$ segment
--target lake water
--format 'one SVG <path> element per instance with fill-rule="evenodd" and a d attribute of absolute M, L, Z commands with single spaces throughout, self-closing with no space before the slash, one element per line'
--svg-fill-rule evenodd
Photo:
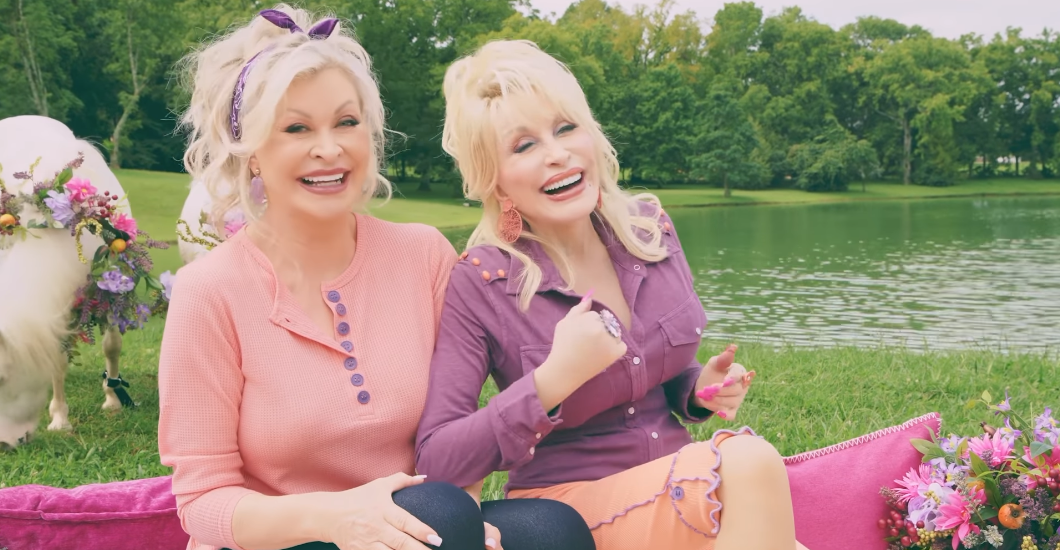
<path fill-rule="evenodd" d="M 710 321 L 705 337 L 805 346 L 894 345 L 936 349 L 973 348 L 1020 350 L 1043 350 L 1060 348 L 1060 197 L 955 199 L 900 202 L 865 202 L 800 206 L 670 209 Z"/>

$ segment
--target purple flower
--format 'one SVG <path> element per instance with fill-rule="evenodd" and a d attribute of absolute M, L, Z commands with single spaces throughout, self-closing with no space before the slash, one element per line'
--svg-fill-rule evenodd
<path fill-rule="evenodd" d="M 112 323 L 116 325 L 121 333 L 124 334 L 130 328 L 140 329 L 147 321 L 150 314 L 150 310 L 145 304 L 138 304 L 135 309 L 133 318 L 128 319 L 119 316 L 115 319 L 112 319 Z"/>
<path fill-rule="evenodd" d="M 96 283 L 99 288 L 116 294 L 120 294 L 131 291 L 135 285 L 134 281 L 117 270 L 114 270 L 103 273 L 101 280 Z"/>
<path fill-rule="evenodd" d="M 947 438 L 939 441 L 939 444 L 942 450 L 947 453 L 955 453 L 963 438 L 956 435 L 951 435 Z"/>
<path fill-rule="evenodd" d="M 1005 398 L 1002 402 L 995 406 L 991 408 L 996 412 L 993 414 L 997 415 L 1002 413 L 1011 411 L 1010 399 L 1007 389 L 1005 393 Z"/>
<path fill-rule="evenodd" d="M 998 429 L 998 433 L 1000 433 L 1002 438 L 1010 442 L 1013 442 L 1022 435 L 1022 431 L 1014 429 L 1011 424 L 1010 418 L 1006 417 L 1004 426 Z"/>
<path fill-rule="evenodd" d="M 945 458 L 934 458 L 928 462 L 933 466 L 932 479 L 950 488 L 956 488 L 956 483 L 961 474 L 967 474 L 967 468 L 950 462 L 947 462 Z"/>
<path fill-rule="evenodd" d="M 167 301 L 171 301 L 173 287 L 175 280 L 175 276 L 168 270 L 161 274 L 159 278 L 164 290 L 163 291 L 165 297 Z"/>
<path fill-rule="evenodd" d="M 1060 446 L 1060 425 L 1052 416 L 1051 408 L 1046 407 L 1043 414 L 1035 418 L 1034 436 L 1037 441 L 1050 443 L 1055 446 Z"/>
<path fill-rule="evenodd" d="M 66 226 L 70 225 L 75 219 L 75 213 L 72 207 L 69 197 L 64 193 L 60 193 L 53 190 L 47 193 L 48 197 L 43 200 L 45 204 L 52 212 L 52 218 L 63 225 Z"/>

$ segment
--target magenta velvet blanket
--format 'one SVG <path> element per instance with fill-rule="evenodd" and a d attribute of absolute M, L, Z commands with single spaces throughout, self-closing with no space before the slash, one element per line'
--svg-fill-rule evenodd
<path fill-rule="evenodd" d="M 183 532 L 177 514 L 169 476 L 147 479 L 81 486 L 73 489 L 60 489 L 36 485 L 29 485 L 0 489 L 0 550 L 76 549 L 81 550 L 185 550 L 189 537 Z M 881 486 L 890 486 L 907 471 L 920 462 L 920 454 L 908 443 L 911 438 L 928 438 L 939 430 L 941 418 L 934 413 L 836 445 L 786 458 L 794 505 L 797 538 L 811 550 L 886 550 L 876 523 L 886 513 L 886 507 L 878 492 Z"/>

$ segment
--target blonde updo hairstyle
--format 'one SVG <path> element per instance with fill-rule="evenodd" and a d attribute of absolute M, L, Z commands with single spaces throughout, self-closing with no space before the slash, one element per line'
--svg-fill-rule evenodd
<path fill-rule="evenodd" d="M 367 52 L 340 23 L 326 39 L 313 39 L 305 32 L 294 32 L 276 25 L 257 14 L 247 24 L 187 55 L 181 63 L 185 87 L 191 91 L 190 105 L 181 118 L 181 125 L 189 130 L 189 145 L 184 157 L 185 167 L 194 179 L 201 180 L 209 191 L 213 205 L 208 219 L 214 227 L 223 227 L 226 212 L 241 210 L 248 221 L 260 216 L 262 208 L 251 200 L 249 158 L 266 141 L 275 122 L 277 108 L 292 82 L 330 68 L 340 68 L 350 76 L 359 94 L 363 119 L 371 133 L 373 141 L 364 201 L 378 194 L 391 196 L 391 185 L 382 175 L 385 141 L 384 107 Z M 247 74 L 238 116 L 242 134 L 238 141 L 233 138 L 230 124 L 233 94 L 241 71 L 256 54 L 256 59 Z M 320 19 L 304 10 L 280 4 L 273 9 L 286 13 L 301 29 L 309 29 Z"/>
<path fill-rule="evenodd" d="M 541 283 L 542 271 L 527 254 L 500 238 L 497 227 L 503 206 L 497 195 L 499 155 L 499 127 L 506 114 L 519 110 L 524 98 L 533 97 L 543 99 L 555 106 L 567 120 L 591 133 L 596 155 L 596 171 L 602 193 L 602 206 L 596 210 L 629 252 L 644 261 L 659 261 L 667 256 L 658 221 L 660 211 L 658 198 L 651 194 L 630 195 L 618 186 L 620 170 L 616 152 L 592 114 L 582 89 L 566 65 L 544 52 L 532 42 L 524 40 L 501 40 L 487 43 L 474 53 L 455 62 L 447 70 L 444 81 L 446 111 L 443 132 L 443 149 L 452 156 L 462 175 L 464 193 L 467 198 L 483 202 L 483 216 L 468 242 L 468 248 L 482 244 L 493 245 L 516 257 L 524 265 L 518 277 L 520 287 L 519 306 L 525 311 Z M 537 241 L 559 259 L 558 266 L 568 283 L 568 289 L 574 285 L 574 274 L 559 248 L 523 228 L 522 238 Z M 639 207 L 642 200 L 657 206 L 647 210 L 648 215 Z"/>

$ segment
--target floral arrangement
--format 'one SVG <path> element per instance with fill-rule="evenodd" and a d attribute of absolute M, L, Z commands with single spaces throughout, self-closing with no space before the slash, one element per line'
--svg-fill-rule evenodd
<path fill-rule="evenodd" d="M 913 445 L 923 454 L 923 463 L 910 471 L 893 487 L 883 487 L 880 492 L 889 506 L 888 516 L 877 522 L 890 549 L 938 550 L 962 547 L 971 550 L 1060 550 L 1060 426 L 1048 407 L 1030 423 L 1012 410 L 1008 393 L 1001 403 L 994 405 L 987 391 L 981 398 L 969 404 L 985 403 L 1001 422 L 997 428 L 982 422 L 984 434 L 972 437 L 951 436 L 941 440 L 912 440 Z"/>
<path fill-rule="evenodd" d="M 148 248 L 166 249 L 168 244 L 153 240 L 138 227 L 135 219 L 116 210 L 123 199 L 108 192 L 101 194 L 87 179 L 73 178 L 73 170 L 80 167 L 85 158 L 80 155 L 49 180 L 34 185 L 30 194 L 11 195 L 0 179 L 0 239 L 5 237 L 26 238 L 32 229 L 67 229 L 76 241 L 77 253 L 81 263 L 90 263 L 84 255 L 81 239 L 84 230 L 103 239 L 104 243 L 95 250 L 91 260 L 91 270 L 84 285 L 76 292 L 71 320 L 72 338 L 67 344 L 67 353 L 74 354 L 73 345 L 77 340 L 94 344 L 94 329 L 114 325 L 124 334 L 127 329 L 141 328 L 151 315 L 164 315 L 170 298 L 172 278 L 167 271 L 157 280 L 149 274 L 153 267 Z M 29 205 L 39 211 L 43 219 L 22 223 L 23 208 Z M 39 158 L 28 171 L 14 174 L 15 179 L 32 180 Z M 144 289 L 136 292 L 142 280 Z"/>

